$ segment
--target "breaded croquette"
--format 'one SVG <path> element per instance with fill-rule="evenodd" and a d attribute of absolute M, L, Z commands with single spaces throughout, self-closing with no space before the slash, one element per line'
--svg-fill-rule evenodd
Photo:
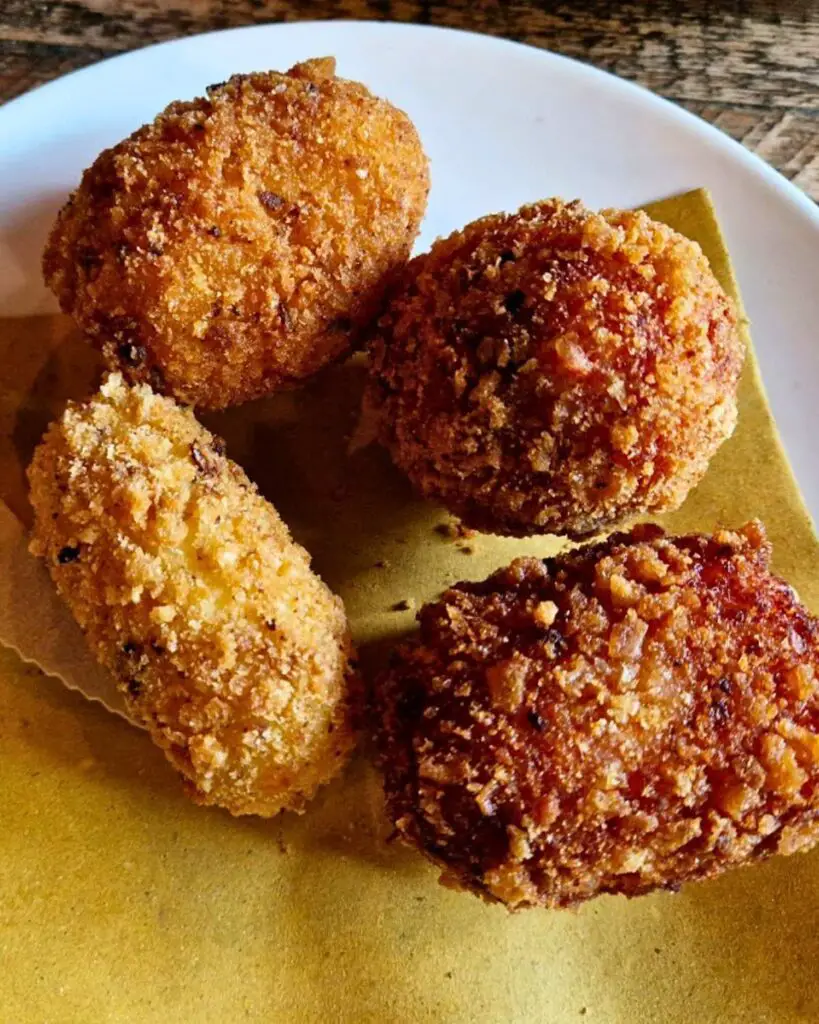
<path fill-rule="evenodd" d="M 698 245 L 641 212 L 589 211 L 579 203 L 553 199 L 522 208 L 517 214 L 486 216 L 443 240 L 405 267 L 391 291 L 388 306 L 372 344 L 372 377 L 364 408 L 374 412 L 382 442 L 422 495 L 441 503 L 469 526 L 490 533 L 518 535 L 545 533 L 585 536 L 640 516 L 676 508 L 704 473 L 711 457 L 733 430 L 737 418 L 736 389 L 744 354 L 733 304 L 720 287 Z"/>
<path fill-rule="evenodd" d="M 769 571 L 770 548 L 761 524 L 753 522 L 736 532 L 674 538 L 649 525 L 547 562 L 522 558 L 483 582 L 458 584 L 420 612 L 421 640 L 398 648 L 376 686 L 381 761 L 389 809 L 399 836 L 421 848 L 446 871 L 441 880 L 514 908 L 572 906 L 602 893 L 637 895 L 718 874 L 728 867 L 810 847 L 819 837 L 819 622 L 806 611 L 791 588 Z"/>
<path fill-rule="evenodd" d="M 274 508 L 259 495 L 242 470 L 225 456 L 223 443 L 198 424 L 193 415 L 143 385 L 130 388 L 114 373 L 90 402 L 70 405 L 61 420 L 53 424 L 35 454 L 29 473 L 35 518 L 32 552 L 44 558 L 58 589 L 83 630 L 97 659 L 113 673 L 134 717 L 142 721 L 184 779 L 186 791 L 197 803 L 222 805 L 234 814 L 273 815 L 283 809 L 301 810 L 317 788 L 340 769 L 353 745 L 348 696 L 352 649 L 343 605 L 311 570 L 307 553 L 293 541 Z"/>
<path fill-rule="evenodd" d="M 335 77 L 335 61 L 328 58 L 300 63 L 285 74 L 272 72 L 233 76 L 228 82 L 210 87 L 206 98 L 174 103 L 149 124 L 98 157 L 58 217 L 44 255 L 44 275 L 64 311 L 72 315 L 102 352 L 109 367 L 191 405 L 215 409 L 247 401 L 301 380 L 347 352 L 381 300 L 386 276 L 407 260 L 425 210 L 429 181 L 427 161 L 413 125 L 406 115 L 359 84 Z"/>

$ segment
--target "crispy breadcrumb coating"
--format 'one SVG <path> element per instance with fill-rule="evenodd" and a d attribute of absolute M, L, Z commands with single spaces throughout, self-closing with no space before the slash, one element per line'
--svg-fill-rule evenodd
<path fill-rule="evenodd" d="M 641 212 L 589 211 L 580 204 L 553 199 L 522 208 L 517 214 L 486 216 L 438 243 L 404 269 L 393 290 L 372 349 L 372 375 L 364 410 L 375 413 L 381 440 L 423 496 L 439 501 L 473 528 L 499 534 L 553 533 L 584 536 L 635 517 L 678 507 L 736 424 L 736 389 L 744 353 L 733 307 L 696 244 Z"/>
<path fill-rule="evenodd" d="M 718 874 L 729 866 L 807 848 L 819 838 L 819 623 L 800 604 L 792 588 L 769 572 L 770 547 L 757 521 L 736 532 L 675 538 L 650 525 L 548 562 L 521 558 L 483 582 L 458 584 L 420 612 L 421 640 L 398 648 L 377 685 L 381 758 L 390 813 L 399 834 L 444 867 L 446 881 L 512 907 L 568 907 L 605 892 L 635 895 Z"/>
<path fill-rule="evenodd" d="M 184 779 L 187 792 L 197 803 L 222 805 L 234 814 L 273 815 L 285 808 L 297 810 L 339 769 L 353 746 L 348 700 L 351 642 L 342 604 L 310 569 L 308 553 L 293 541 L 274 508 L 260 496 L 241 469 L 225 457 L 223 443 L 198 424 L 193 415 L 143 386 L 130 388 L 114 373 L 89 403 L 71 404 L 60 421 L 53 424 L 35 454 L 29 473 L 35 518 L 32 552 L 44 558 L 58 589 L 83 630 L 95 655 L 114 675 L 133 715 L 142 721 Z"/>
<path fill-rule="evenodd" d="M 382 298 L 385 275 L 407 260 L 425 210 L 429 184 L 428 165 L 413 124 L 405 114 L 356 83 L 335 77 L 335 61 L 328 58 L 297 65 L 286 74 L 271 72 L 237 76 L 209 88 L 207 98 L 172 104 L 152 122 L 98 157 L 60 214 L 44 253 L 44 276 L 66 312 L 72 315 L 103 353 L 109 367 L 189 404 L 216 409 L 255 398 L 310 375 L 348 350 Z"/>

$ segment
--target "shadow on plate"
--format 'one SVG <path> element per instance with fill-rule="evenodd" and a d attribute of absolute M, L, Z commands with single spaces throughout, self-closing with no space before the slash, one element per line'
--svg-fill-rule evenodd
<path fill-rule="evenodd" d="M 41 266 L 42 253 L 58 212 L 67 198 L 65 191 L 42 196 L 25 204 L 17 215 L 13 215 L 0 225 L 0 317 L 25 317 L 57 305 L 43 282 Z"/>
<path fill-rule="evenodd" d="M 0 379 L 0 497 L 27 527 L 31 522 L 31 511 L 28 503 L 25 471 L 34 449 L 52 420 L 60 414 L 69 399 L 85 397 L 95 389 L 101 374 L 101 360 L 69 318 L 61 315 L 0 319 L 0 366 L 4 367 Z"/>

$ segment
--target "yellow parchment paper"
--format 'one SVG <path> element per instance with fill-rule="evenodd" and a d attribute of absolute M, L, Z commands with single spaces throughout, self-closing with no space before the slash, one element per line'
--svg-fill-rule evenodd
<path fill-rule="evenodd" d="M 66 398 L 92 389 L 98 370 L 93 356 L 62 317 L 0 322 L 0 350 L 6 369 L 0 393 L 0 615 L 0 696 L 0 1022 L 205 1022 L 272 1021 L 410 1024 L 429 1022 L 660 1022 L 673 1024 L 819 1021 L 818 853 L 781 859 L 710 882 L 634 901 L 605 896 L 575 912 L 508 913 L 436 885 L 436 872 L 411 852 L 387 843 L 378 778 L 363 755 L 300 816 L 287 815 L 272 822 L 238 819 L 188 804 L 164 759 L 140 730 L 39 672 L 30 661 L 114 705 L 108 679 L 93 668 L 41 571 L 24 553 L 25 498 L 22 469 L 41 430 Z M 413 626 L 414 608 L 455 579 L 482 576 L 518 553 L 552 554 L 559 541 L 448 537 L 443 512 L 417 500 L 377 447 L 347 455 L 364 368 L 354 360 L 301 391 L 207 418 L 313 554 L 316 569 L 343 596 L 367 664 L 376 663 L 394 637 Z M 740 424 L 682 510 L 665 520 L 675 530 L 736 524 L 758 514 L 776 546 L 776 565 L 812 607 L 819 609 L 818 544 L 775 433 L 751 352 L 741 386 Z M 654 205 L 649 211 L 700 242 L 726 288 L 736 287 L 707 195 L 699 191 Z"/>

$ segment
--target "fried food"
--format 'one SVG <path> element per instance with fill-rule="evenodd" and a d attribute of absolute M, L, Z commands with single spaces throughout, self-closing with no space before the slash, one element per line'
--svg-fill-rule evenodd
<path fill-rule="evenodd" d="M 554 533 L 580 537 L 643 515 L 676 508 L 705 471 L 711 457 L 733 430 L 737 418 L 736 389 L 744 353 L 734 310 L 696 244 L 641 212 L 589 211 L 580 204 L 553 199 L 522 208 L 517 214 L 487 216 L 444 239 L 406 266 L 391 291 L 387 309 L 372 345 L 372 374 L 364 408 L 394 460 L 424 496 L 441 503 L 472 528 L 498 534 Z"/>
<path fill-rule="evenodd" d="M 349 694 L 351 642 L 342 604 L 310 569 L 308 554 L 293 541 L 274 508 L 259 495 L 242 470 L 225 456 L 222 442 L 198 424 L 193 415 L 143 385 L 130 388 L 114 373 L 89 403 L 71 404 L 60 421 L 53 424 L 35 454 L 29 473 L 35 518 L 32 551 L 42 558 L 100 662 L 112 671 L 134 717 L 142 721 L 183 778 L 187 793 L 198 803 L 221 805 L 234 814 L 274 815 L 282 809 L 300 810 L 319 786 L 336 774 L 353 746 Z"/>
<path fill-rule="evenodd" d="M 405 114 L 356 83 L 335 77 L 335 61 L 328 58 L 297 65 L 286 74 L 272 72 L 233 76 L 228 82 L 210 87 L 206 98 L 172 104 L 150 124 L 99 156 L 59 215 L 44 254 L 44 276 L 66 312 L 72 315 L 102 352 L 109 367 L 189 404 L 205 408 L 219 408 L 253 399 L 311 375 L 348 351 L 382 298 L 385 276 L 407 260 L 425 210 L 429 181 L 427 161 L 413 124 Z"/>
<path fill-rule="evenodd" d="M 728 867 L 810 847 L 819 837 L 819 622 L 802 607 L 792 589 L 769 571 L 770 548 L 761 524 L 754 522 L 735 532 L 673 538 L 651 525 L 547 562 L 522 558 L 481 583 L 460 583 L 420 612 L 421 640 L 398 648 L 376 686 L 380 756 L 389 810 L 398 833 L 444 867 L 443 881 L 512 907 L 570 907 L 604 892 L 637 895 L 718 874 Z"/>

